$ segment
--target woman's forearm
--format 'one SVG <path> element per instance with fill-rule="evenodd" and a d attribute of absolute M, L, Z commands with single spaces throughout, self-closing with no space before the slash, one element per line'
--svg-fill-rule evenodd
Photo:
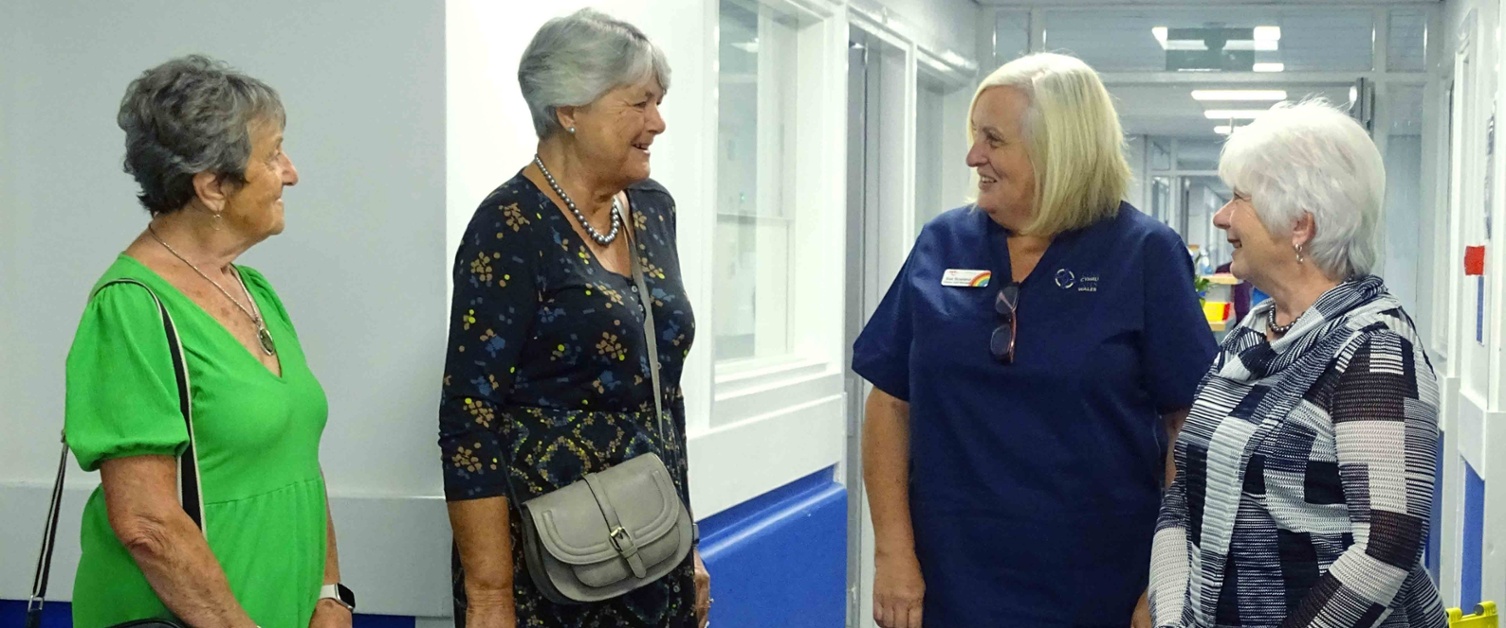
<path fill-rule="evenodd" d="M 862 443 L 862 461 L 864 481 L 875 532 L 875 550 L 882 555 L 904 555 L 914 552 L 914 538 L 908 490 L 909 440 L 909 408 L 907 403 L 875 388 L 866 401 Z"/>
<path fill-rule="evenodd" d="M 166 456 L 140 456 L 105 461 L 100 468 L 109 520 L 115 534 L 128 551 L 163 604 L 175 615 L 190 625 L 246 627 L 256 625 L 234 597 L 223 570 L 208 545 L 204 535 L 182 508 L 176 495 L 176 459 Z"/>
<path fill-rule="evenodd" d="M 331 511 L 326 503 L 327 541 L 324 575 L 324 584 L 340 583 L 341 579 L 335 529 Z"/>
<path fill-rule="evenodd" d="M 464 585 L 469 605 L 473 607 L 501 604 L 511 607 L 513 586 L 513 566 L 509 514 L 505 497 L 490 497 L 479 499 L 448 502 L 448 510 L 454 538 L 457 545 L 465 575 Z"/>

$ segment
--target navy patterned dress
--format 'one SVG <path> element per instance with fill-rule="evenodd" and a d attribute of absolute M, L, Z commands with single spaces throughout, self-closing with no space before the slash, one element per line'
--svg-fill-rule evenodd
<path fill-rule="evenodd" d="M 680 379 L 693 337 L 693 315 L 683 287 L 676 248 L 674 201 L 665 189 L 650 179 L 627 189 L 634 240 L 655 316 L 663 404 L 675 428 L 671 439 L 661 439 L 656 426 L 641 296 L 631 277 L 604 269 L 561 211 L 534 183 L 519 174 L 493 191 L 478 207 L 456 254 L 449 342 L 439 418 L 446 498 L 451 501 L 506 496 L 510 505 L 517 625 L 547 627 L 694 626 L 693 557 L 662 579 L 614 600 L 586 605 L 557 605 L 542 597 L 528 576 L 520 548 L 517 504 L 646 452 L 660 452 L 684 498 L 688 493 L 683 460 L 685 413 Z M 456 625 L 464 626 L 466 600 L 458 557 L 453 561 Z"/>

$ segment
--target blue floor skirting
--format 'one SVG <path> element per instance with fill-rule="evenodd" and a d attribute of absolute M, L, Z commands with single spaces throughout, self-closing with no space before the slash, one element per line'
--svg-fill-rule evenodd
<path fill-rule="evenodd" d="M 1467 461 L 1463 461 L 1465 472 L 1463 532 L 1463 546 L 1460 608 L 1471 609 L 1479 603 L 1482 593 L 1482 567 L 1483 554 L 1485 481 Z"/>
<path fill-rule="evenodd" d="M 840 628 L 845 625 L 846 601 L 847 494 L 845 488 L 834 481 L 834 468 L 828 468 L 702 521 L 702 556 L 712 577 L 713 623 L 717 628 L 748 628 L 776 626 L 783 628 Z"/>
<path fill-rule="evenodd" d="M 779 626 L 783 628 L 841 628 L 845 624 L 846 554 L 846 490 L 834 480 L 834 468 L 829 467 L 701 521 L 703 557 L 712 576 L 715 627 L 724 628 Z M 355 628 L 413 628 L 413 617 L 356 615 Z M 72 628 L 69 604 L 65 602 L 50 602 L 44 608 L 44 628 Z M 25 601 L 0 600 L 0 628 L 24 627 Z"/>

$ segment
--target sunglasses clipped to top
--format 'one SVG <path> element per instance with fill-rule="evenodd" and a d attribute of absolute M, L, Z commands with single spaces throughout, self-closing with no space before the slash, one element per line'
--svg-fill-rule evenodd
<path fill-rule="evenodd" d="M 994 307 L 999 323 L 990 336 L 989 351 L 995 359 L 1002 364 L 1012 364 L 1014 360 L 1017 334 L 1017 311 L 1020 293 L 1020 283 L 1012 282 L 1000 288 L 994 301 Z"/>

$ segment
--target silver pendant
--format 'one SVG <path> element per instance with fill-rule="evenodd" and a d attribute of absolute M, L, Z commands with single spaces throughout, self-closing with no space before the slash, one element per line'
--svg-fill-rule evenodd
<path fill-rule="evenodd" d="M 276 351 L 275 344 L 269 330 L 263 326 L 258 329 L 257 335 L 259 343 L 263 351 L 269 356 L 276 356 Z"/>

